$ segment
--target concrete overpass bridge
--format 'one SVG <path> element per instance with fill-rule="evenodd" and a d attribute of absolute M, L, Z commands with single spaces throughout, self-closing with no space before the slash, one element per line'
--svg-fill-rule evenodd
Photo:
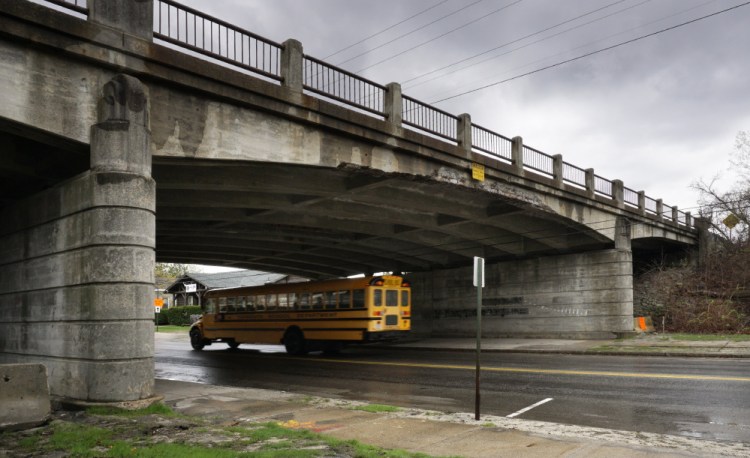
<path fill-rule="evenodd" d="M 277 43 L 169 0 L 59 0 L 40 5 L 21 0 L 0 3 L 0 79 L 4 103 L 0 104 L 0 210 L 4 223 L 0 233 L 0 362 L 38 361 L 48 365 L 52 393 L 64 398 L 100 401 L 138 400 L 153 395 L 152 301 L 154 260 L 232 266 L 324 278 L 379 271 L 408 271 L 414 284 L 415 332 L 427 335 L 473 334 L 470 264 L 474 255 L 488 261 L 484 309 L 486 335 L 601 336 L 632 329 L 633 265 L 655 253 L 682 252 L 698 245 L 699 232 L 690 214 L 573 164 L 475 124 L 467 114 L 455 116 L 402 94 L 398 84 L 380 85 L 306 55 L 298 41 Z"/>

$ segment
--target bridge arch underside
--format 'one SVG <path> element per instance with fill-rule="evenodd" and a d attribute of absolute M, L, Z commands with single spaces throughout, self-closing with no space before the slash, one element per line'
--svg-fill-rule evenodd
<path fill-rule="evenodd" d="M 220 265 L 294 274 L 315 279 L 383 271 L 422 272 L 470 265 L 474 256 L 484 257 L 489 263 L 606 249 L 615 246 L 612 240 L 584 225 L 525 203 L 464 186 L 435 181 L 430 178 L 345 165 L 335 168 L 272 163 L 187 160 L 162 157 L 154 159 L 153 176 L 157 184 L 156 255 L 158 261 Z"/>

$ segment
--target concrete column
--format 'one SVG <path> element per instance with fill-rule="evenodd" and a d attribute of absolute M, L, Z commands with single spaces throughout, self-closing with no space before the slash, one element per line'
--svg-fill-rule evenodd
<path fill-rule="evenodd" d="M 153 0 L 88 0 L 89 14 L 89 20 L 96 23 L 120 30 L 128 34 L 150 41 L 153 39 L 153 10 L 154 12 Z"/>
<path fill-rule="evenodd" d="M 303 60 L 304 56 L 303 49 L 301 42 L 293 39 L 289 39 L 283 42 L 283 47 L 281 53 L 281 67 L 280 69 L 283 86 L 288 88 L 295 93 L 302 93 L 303 87 Z"/>
<path fill-rule="evenodd" d="M 472 150 L 471 119 L 469 114 L 464 113 L 458 116 L 457 131 L 457 142 L 459 147 L 466 153 L 466 157 L 469 158 Z"/>
<path fill-rule="evenodd" d="M 645 215 L 646 211 L 645 200 L 645 191 L 639 191 L 638 194 L 638 210 L 639 214 L 644 215 Z"/>
<path fill-rule="evenodd" d="M 672 214 L 672 221 L 674 225 L 679 225 L 679 213 L 678 206 L 674 205 L 671 212 Z"/>
<path fill-rule="evenodd" d="M 620 180 L 612 180 L 612 197 L 615 202 L 615 205 L 619 208 L 625 208 L 624 195 L 624 183 Z"/>
<path fill-rule="evenodd" d="M 6 319 L 0 324 L 0 362 L 27 362 L 44 364 L 47 368 L 51 394 L 61 400 L 115 403 L 150 401 L 154 393 L 153 350 L 153 279 L 155 235 L 155 184 L 150 175 L 151 165 L 148 98 L 145 87 L 135 78 L 119 74 L 104 86 L 98 112 L 98 123 L 91 127 L 91 170 L 3 210 L 4 227 L 0 228 L 0 286 L 0 311 Z"/>
<path fill-rule="evenodd" d="M 690 212 L 686 212 L 685 215 L 685 224 L 688 228 L 692 227 L 692 217 Z"/>
<path fill-rule="evenodd" d="M 595 181 L 595 172 L 593 168 L 585 169 L 585 177 L 586 191 L 589 198 L 594 199 L 596 194 Z"/>
<path fill-rule="evenodd" d="M 558 154 L 553 156 L 553 178 L 556 186 L 562 189 L 564 184 L 563 171 L 563 159 L 562 155 Z"/>
<path fill-rule="evenodd" d="M 631 251 L 631 222 L 625 217 L 617 216 L 615 226 L 616 226 L 614 243 L 616 250 Z"/>
<path fill-rule="evenodd" d="M 400 129 L 402 126 L 403 104 L 401 87 L 400 83 L 389 83 L 386 87 L 386 92 L 384 102 L 385 119 L 391 127 Z"/>
<path fill-rule="evenodd" d="M 523 140 L 521 136 L 517 136 L 512 139 L 512 143 L 511 154 L 514 168 L 516 173 L 520 176 L 524 176 L 523 165 Z"/>

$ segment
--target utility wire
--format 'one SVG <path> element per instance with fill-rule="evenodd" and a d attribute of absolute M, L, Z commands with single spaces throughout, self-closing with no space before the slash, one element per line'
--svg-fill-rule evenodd
<path fill-rule="evenodd" d="M 414 33 L 440 21 L 467 9 L 485 0 L 477 0 L 450 13 L 432 21 L 416 29 L 410 31 L 395 38 L 376 47 L 361 53 L 338 63 L 336 65 L 340 66 L 343 64 L 381 48 L 398 40 Z"/>
<path fill-rule="evenodd" d="M 362 43 L 386 32 L 406 22 L 431 10 L 451 0 L 444 0 L 421 11 L 390 26 L 385 28 L 356 42 L 322 58 L 324 60 L 328 59 L 338 54 Z"/>
<path fill-rule="evenodd" d="M 503 48 L 526 39 L 532 37 L 574 21 L 611 7 L 628 0 L 617 0 L 617 1 L 575 17 L 538 31 L 513 40 L 469 57 L 460 60 L 436 69 L 421 74 L 401 82 L 403 86 L 410 82 L 463 63 L 496 50 Z M 651 0 L 646 1 L 614 13 L 616 14 L 631 8 L 638 6 Z M 608 15 L 597 19 L 597 21 L 609 17 Z M 567 33 L 575 28 L 565 30 Z M 591 24 L 590 22 L 582 25 Z M 548 36 L 546 39 L 552 38 Z"/>
<path fill-rule="evenodd" d="M 749 5 L 750 1 L 688 21 L 663 29 L 603 48 L 559 62 L 542 67 L 522 74 L 486 85 L 437 100 L 430 102 L 430 104 L 435 104 L 456 98 L 492 87 L 553 68 L 597 54 L 648 38 L 669 31 L 709 18 Z"/>
<path fill-rule="evenodd" d="M 358 74 L 364 71 L 381 64 L 412 51 L 441 38 L 466 27 L 490 16 L 504 10 L 525 0 L 515 0 L 515 1 L 482 16 L 460 26 L 452 29 L 446 32 L 400 52 L 389 57 L 353 72 Z"/>
<path fill-rule="evenodd" d="M 558 57 L 568 53 L 624 34 L 633 31 L 637 30 L 649 25 L 657 23 L 702 7 L 711 3 L 715 3 L 718 0 L 710 0 L 703 3 L 681 11 L 643 24 L 605 37 L 576 47 L 568 51 L 544 57 L 514 68 L 504 73 L 510 73 L 513 71 L 528 67 L 537 63 Z M 447 76 L 504 56 L 555 37 L 597 21 L 593 20 L 585 23 L 526 44 L 505 52 L 462 67 L 446 73 L 409 86 L 410 89 Z M 604 19 L 625 10 L 633 8 L 629 7 L 601 18 L 599 19 Z M 643 2 L 633 6 L 633 7 L 640 6 Z M 498 76 L 493 74 L 492 79 Z"/>

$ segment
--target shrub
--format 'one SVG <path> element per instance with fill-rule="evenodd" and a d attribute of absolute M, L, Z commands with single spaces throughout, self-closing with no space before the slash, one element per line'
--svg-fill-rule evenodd
<path fill-rule="evenodd" d="M 201 314 L 202 312 L 200 306 L 179 306 L 175 307 L 171 307 L 162 312 L 162 313 L 166 315 L 170 325 L 182 326 L 186 326 L 191 324 L 190 316 L 196 314 Z"/>

